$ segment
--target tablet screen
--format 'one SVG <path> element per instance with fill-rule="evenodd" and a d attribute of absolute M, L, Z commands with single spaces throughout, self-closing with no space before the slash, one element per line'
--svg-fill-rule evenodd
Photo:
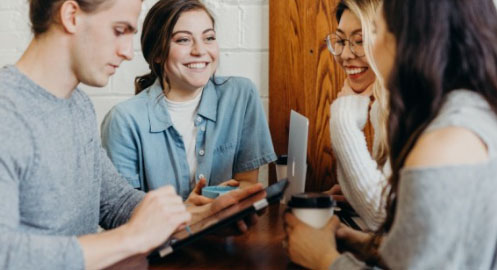
<path fill-rule="evenodd" d="M 232 216 L 237 213 L 242 212 L 243 210 L 251 208 L 253 204 L 260 200 L 265 198 L 265 193 L 266 192 L 262 191 L 249 197 L 237 204 L 231 206 L 215 214 L 190 225 L 189 228 L 189 232 L 187 228 L 173 234 L 172 239 L 173 242 L 190 236 L 199 232 L 215 224 L 224 219 Z"/>

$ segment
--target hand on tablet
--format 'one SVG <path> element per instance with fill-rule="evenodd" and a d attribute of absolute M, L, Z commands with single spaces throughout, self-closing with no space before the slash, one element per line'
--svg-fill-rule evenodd
<path fill-rule="evenodd" d="M 177 195 L 175 189 L 171 186 L 167 186 L 148 192 L 143 199 L 134 210 L 130 220 L 124 226 L 126 232 L 133 240 L 133 245 L 141 254 L 146 253 L 163 243 L 169 238 L 169 236 L 181 226 L 189 222 L 191 218 L 191 214 L 187 212 L 180 196 Z"/>
<path fill-rule="evenodd" d="M 191 206 L 187 209 L 192 215 L 192 219 L 191 223 L 195 223 L 200 220 L 206 217 L 214 214 L 225 208 L 229 207 L 250 196 L 254 194 L 259 193 L 260 194 L 256 195 L 261 197 L 261 199 L 265 197 L 267 193 L 259 191 L 263 191 L 263 187 L 260 183 L 241 189 L 237 189 L 220 196 L 215 199 L 210 203 L 200 206 Z M 249 221 L 249 224 L 239 225 L 241 230 L 245 230 L 253 223 Z"/>
<path fill-rule="evenodd" d="M 219 197 L 218 205 L 215 205 L 213 209 L 214 213 L 228 207 L 223 205 L 228 204 L 230 200 L 235 199 L 237 202 L 256 193 L 260 192 L 263 188 L 259 182 L 258 184 L 252 185 L 242 189 L 236 190 L 226 194 Z M 257 214 L 252 214 L 241 220 L 237 221 L 236 225 L 226 228 L 223 230 L 218 232 L 217 234 L 226 236 L 229 235 L 234 235 L 247 232 L 249 228 L 257 223 L 258 219 Z M 261 199 L 266 198 L 266 192 L 262 192 L 256 195 Z M 224 196 L 232 196 L 231 197 L 220 198 Z"/>
<path fill-rule="evenodd" d="M 204 205 L 210 203 L 214 201 L 214 199 L 206 197 L 207 196 L 202 196 L 202 187 L 203 189 L 207 185 L 206 180 L 205 178 L 201 178 L 198 183 L 197 183 L 185 202 L 185 204 L 192 204 L 196 206 L 199 206 Z M 219 184 L 219 186 L 226 186 L 237 187 L 239 186 L 239 182 L 237 180 L 231 179 Z"/>
<path fill-rule="evenodd" d="M 258 183 L 259 184 L 252 185 L 242 189 L 237 189 L 222 195 L 215 199 L 212 203 L 210 210 L 210 214 L 215 213 L 227 207 L 237 203 L 242 200 L 250 196 L 263 190 L 262 184 Z M 262 198 L 266 196 L 265 191 L 259 195 Z"/>

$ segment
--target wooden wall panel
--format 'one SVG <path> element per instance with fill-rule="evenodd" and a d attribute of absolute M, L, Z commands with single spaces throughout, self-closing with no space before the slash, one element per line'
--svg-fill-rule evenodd
<path fill-rule="evenodd" d="M 336 182 L 335 163 L 331 147 L 329 128 L 330 105 L 342 87 L 345 76 L 342 69 L 335 62 L 332 55 L 328 52 L 324 39 L 328 33 L 333 32 L 337 25 L 334 15 L 334 11 L 337 0 L 270 0 L 270 29 L 269 122 L 275 150 L 278 155 L 287 153 L 290 108 L 310 118 L 308 153 L 307 191 L 319 191 L 327 189 Z M 275 181 L 274 168 L 270 167 L 270 183 Z M 371 128 L 369 124 L 365 130 L 369 141 L 371 136 Z"/>

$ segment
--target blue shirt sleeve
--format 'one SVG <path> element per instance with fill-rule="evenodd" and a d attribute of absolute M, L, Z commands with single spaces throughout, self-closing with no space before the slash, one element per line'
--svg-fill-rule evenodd
<path fill-rule="evenodd" d="M 235 159 L 234 173 L 236 173 L 253 170 L 258 168 L 265 164 L 269 163 L 277 159 L 276 158 L 265 114 L 258 93 L 254 84 L 249 81 L 245 87 L 249 87 L 249 93 L 247 101 L 247 106 L 243 122 L 243 128 Z"/>
<path fill-rule="evenodd" d="M 103 121 L 101 127 L 102 146 L 106 149 L 107 154 L 119 173 L 135 188 L 142 189 L 143 180 L 140 176 L 139 157 L 141 152 L 140 141 L 137 135 L 137 129 L 133 127 L 133 122 L 130 117 L 127 117 L 125 113 L 121 111 L 118 107 L 114 107 L 106 116 Z"/>

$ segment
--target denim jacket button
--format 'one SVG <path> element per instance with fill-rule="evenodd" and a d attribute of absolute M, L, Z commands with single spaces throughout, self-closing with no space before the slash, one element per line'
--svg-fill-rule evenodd
<path fill-rule="evenodd" d="M 199 155 L 202 156 L 206 153 L 205 152 L 202 148 L 199 152 Z"/>

